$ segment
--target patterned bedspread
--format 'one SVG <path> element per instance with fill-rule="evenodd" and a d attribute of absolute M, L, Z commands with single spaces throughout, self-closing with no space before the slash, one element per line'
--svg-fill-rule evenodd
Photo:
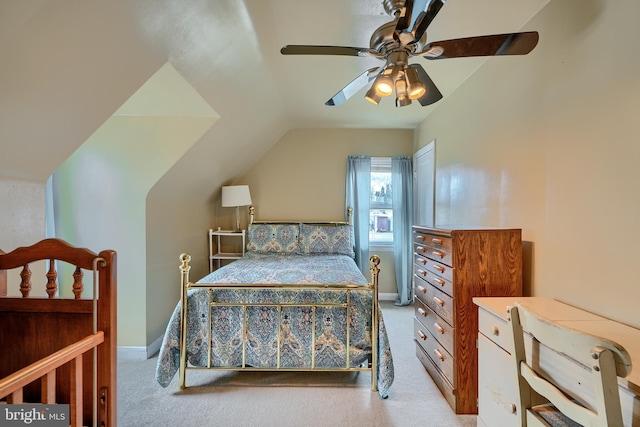
<path fill-rule="evenodd" d="M 205 289 L 188 290 L 187 357 L 191 366 L 207 366 L 209 346 L 211 340 L 211 367 L 235 367 L 242 366 L 244 312 L 242 307 L 225 305 L 215 306 L 209 310 L 211 301 L 219 303 L 259 304 L 246 307 L 247 339 L 245 361 L 247 365 L 260 368 L 276 368 L 278 362 L 278 345 L 280 350 L 280 367 L 328 369 L 345 367 L 348 359 L 349 366 L 356 367 L 366 363 L 371 352 L 370 322 L 371 318 L 371 292 L 367 290 L 347 290 L 219 289 L 210 292 Z M 368 284 L 351 257 L 340 255 L 292 255 L 247 253 L 243 258 L 215 271 L 197 282 L 200 283 L 245 284 Z M 180 304 L 178 304 L 168 324 L 159 355 L 156 370 L 156 380 L 164 387 L 168 386 L 178 369 L 180 348 Z M 377 366 L 379 396 L 386 398 L 394 376 L 392 356 L 382 315 L 379 310 L 378 368 Z M 350 307 L 332 306 L 318 306 L 314 313 L 311 306 L 315 304 L 342 304 L 347 302 L 350 297 Z M 300 304 L 300 306 L 284 305 L 279 313 L 277 306 L 260 306 L 260 304 Z M 277 330 L 278 320 L 282 326 L 279 346 Z M 350 346 L 346 348 L 347 324 L 349 328 Z M 314 333 L 316 338 L 315 349 L 311 345 Z"/>

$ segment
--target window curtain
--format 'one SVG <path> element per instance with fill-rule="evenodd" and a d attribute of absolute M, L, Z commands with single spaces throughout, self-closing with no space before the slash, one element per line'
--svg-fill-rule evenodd
<path fill-rule="evenodd" d="M 412 161 L 411 157 L 392 157 L 392 193 L 394 261 L 398 296 L 395 305 L 407 305 L 413 302 L 412 281 L 412 250 L 413 196 L 413 184 Z"/>
<path fill-rule="evenodd" d="M 347 163 L 346 192 L 346 207 L 353 209 L 353 215 L 352 219 L 354 239 L 355 260 L 357 265 L 366 277 L 369 277 L 369 223 L 370 201 L 371 156 L 348 156 Z"/>

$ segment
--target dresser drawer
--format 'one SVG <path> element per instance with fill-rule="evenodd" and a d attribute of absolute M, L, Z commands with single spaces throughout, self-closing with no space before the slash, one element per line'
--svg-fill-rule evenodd
<path fill-rule="evenodd" d="M 439 316 L 445 320 L 450 325 L 454 325 L 453 298 L 427 282 L 414 275 L 414 292 L 416 297 L 434 311 Z"/>
<path fill-rule="evenodd" d="M 451 384 L 454 384 L 454 377 L 453 373 L 454 359 L 449 353 L 417 319 L 414 319 L 414 337 L 416 341 L 420 346 L 426 355 L 430 358 L 432 362 L 443 374 Z"/>
<path fill-rule="evenodd" d="M 421 233 L 414 231 L 414 251 L 431 259 L 444 263 L 448 265 L 452 265 L 452 239 L 449 237 L 445 237 L 434 235 Z"/>
<path fill-rule="evenodd" d="M 430 260 L 430 262 L 425 265 L 426 269 L 434 274 L 439 277 L 445 280 L 452 281 L 453 279 L 453 268 L 445 264 L 436 261 Z"/>
<path fill-rule="evenodd" d="M 478 310 L 478 326 L 479 332 L 510 354 L 512 353 L 510 336 L 511 332 L 507 323 L 504 319 L 501 319 L 482 308 Z"/>
<path fill-rule="evenodd" d="M 425 279 L 432 285 L 436 288 L 444 292 L 450 296 L 455 298 L 453 282 L 437 275 L 431 272 L 427 272 Z"/>
<path fill-rule="evenodd" d="M 436 288 L 444 292 L 453 297 L 453 285 L 452 281 L 446 279 L 428 270 L 420 265 L 414 263 L 414 274 L 418 277 L 426 281 L 432 285 Z M 429 262 L 434 263 L 433 260 Z"/>
<path fill-rule="evenodd" d="M 429 356 L 427 356 L 421 346 L 416 345 L 416 355 L 433 380 L 436 385 L 452 408 L 456 408 L 456 401 L 455 390 L 453 386 L 449 381 L 433 363 Z"/>
<path fill-rule="evenodd" d="M 415 305 L 415 317 L 439 342 L 450 354 L 453 354 L 454 329 L 433 312 L 431 309 L 419 300 L 416 300 Z"/>

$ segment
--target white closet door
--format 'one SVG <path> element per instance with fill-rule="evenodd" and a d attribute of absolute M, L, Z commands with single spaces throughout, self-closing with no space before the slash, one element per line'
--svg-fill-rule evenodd
<path fill-rule="evenodd" d="M 414 180 L 414 224 L 426 226 L 434 226 L 435 163 L 435 139 L 414 154 L 413 158 Z"/>

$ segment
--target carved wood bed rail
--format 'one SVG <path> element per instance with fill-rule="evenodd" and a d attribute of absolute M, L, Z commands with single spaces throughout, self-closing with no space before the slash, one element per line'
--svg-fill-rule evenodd
<path fill-rule="evenodd" d="M 46 239 L 28 247 L 22 247 L 7 253 L 0 252 L 0 348 L 0 399 L 6 397 L 7 403 L 52 403 L 70 404 L 71 425 L 116 426 L 116 253 L 112 250 L 105 250 L 97 254 L 87 249 L 74 247 L 59 239 Z M 29 265 L 46 262 L 47 271 L 44 280 L 35 283 L 46 283 L 44 296 L 38 297 L 32 295 L 32 271 Z M 59 283 L 58 271 L 65 271 L 70 267 L 71 279 Z M 19 270 L 19 296 L 9 295 L 15 291 L 13 279 Z M 89 297 L 84 297 L 85 281 L 92 283 L 93 291 Z M 58 295 L 72 294 L 73 298 L 63 298 Z M 92 274 L 91 279 L 85 277 L 85 273 Z M 43 289 L 33 289 L 35 294 Z"/>

